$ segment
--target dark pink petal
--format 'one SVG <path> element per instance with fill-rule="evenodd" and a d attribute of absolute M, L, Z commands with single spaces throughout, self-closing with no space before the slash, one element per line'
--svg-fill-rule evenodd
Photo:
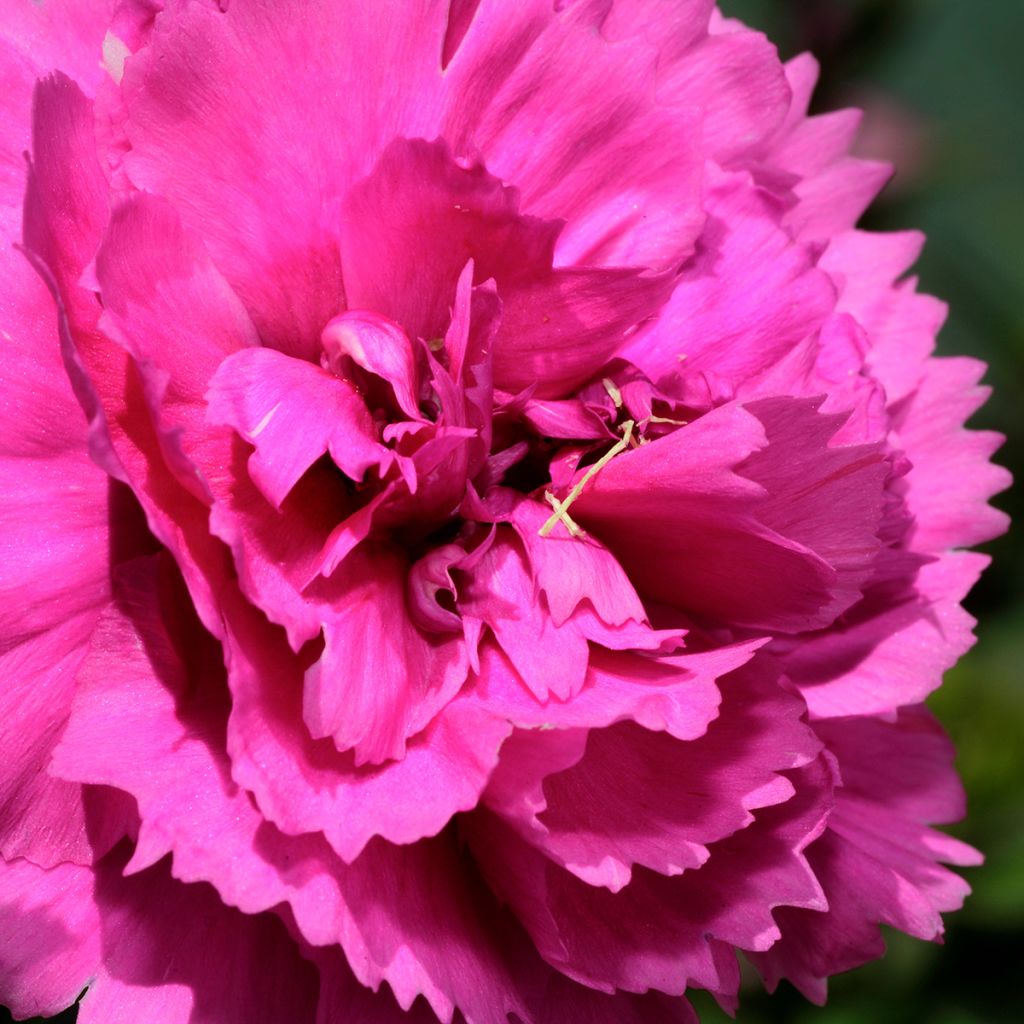
<path fill-rule="evenodd" d="M 817 414 L 817 401 L 782 398 L 720 408 L 663 438 L 617 456 L 590 481 L 571 509 L 577 521 L 598 536 L 621 562 L 642 594 L 696 613 L 758 629 L 798 632 L 830 622 L 855 601 L 879 544 L 875 537 L 881 516 L 882 485 L 889 470 L 874 446 L 828 446 L 828 439 L 839 426 L 835 419 Z"/>
<path fill-rule="evenodd" d="M 12 861 L 0 860 L 0 1002 L 18 1018 L 55 1015 L 71 1005 L 99 971 L 102 954 L 98 912 L 93 900 L 94 878 L 92 869 L 64 863 L 46 870 L 21 859 Z"/>
<path fill-rule="evenodd" d="M 719 713 L 704 736 L 684 743 L 664 733 L 649 733 L 629 723 L 590 732 L 582 759 L 578 754 L 563 768 L 535 755 L 536 744 L 558 743 L 559 732 L 519 733 L 503 747 L 501 761 L 484 797 L 487 805 L 516 825 L 522 836 L 586 882 L 618 891 L 630 881 L 634 864 L 671 876 L 704 864 L 710 855 L 707 846 L 751 824 L 754 809 L 785 801 L 793 795 L 793 785 L 778 772 L 809 762 L 821 749 L 810 728 L 800 722 L 804 704 L 779 688 L 771 673 L 748 671 L 733 674 L 719 681 L 725 698 Z M 512 807 L 497 796 L 511 792 L 519 795 Z M 513 790 L 505 783 L 511 772 L 517 783 Z"/>
<path fill-rule="evenodd" d="M 240 351 L 224 360 L 209 383 L 207 419 L 211 423 L 231 426 L 254 450 L 247 462 L 247 473 L 267 501 L 279 508 L 305 472 L 323 455 L 329 452 L 336 465 L 352 480 L 358 482 L 372 466 L 388 465 L 392 459 L 377 437 L 377 431 L 364 402 L 352 385 L 310 364 L 262 347 Z"/>
<path fill-rule="evenodd" d="M 921 700 L 939 686 L 944 672 L 974 644 L 974 619 L 959 605 L 988 561 L 984 555 L 954 552 L 921 567 L 913 589 L 906 593 L 872 592 L 833 628 L 777 645 L 787 673 L 800 688 L 813 717 L 824 718 L 860 714 L 879 714 Z"/>
<path fill-rule="evenodd" d="M 706 865 L 673 878 L 636 868 L 631 883 L 617 893 L 589 886 L 533 849 L 489 812 L 478 811 L 465 828 L 474 852 L 491 886 L 516 910 L 544 958 L 574 979 L 607 990 L 612 986 L 641 993 L 652 987 L 669 994 L 681 994 L 690 983 L 722 992 L 734 991 L 739 979 L 734 957 L 725 944 L 746 949 L 767 949 L 779 936 L 771 911 L 777 906 L 824 907 L 821 891 L 801 851 L 822 831 L 831 801 L 831 775 L 820 761 L 794 773 L 795 795 L 783 804 L 761 810 L 753 824 L 715 846 Z"/>
<path fill-rule="evenodd" d="M 121 344 L 134 360 L 159 436 L 162 456 L 184 486 L 205 502 L 209 496 L 193 458 L 204 437 L 206 414 L 204 396 L 212 378 L 224 358 L 258 344 L 256 332 L 240 301 L 212 264 L 199 238 L 184 231 L 176 211 L 160 198 L 137 194 L 114 210 L 94 263 L 104 309 L 98 324 L 105 335 Z"/>
<path fill-rule="evenodd" d="M 105 860 L 98 874 L 94 897 L 102 930 L 102 967 L 81 1002 L 78 1018 L 83 1024 L 104 1024 L 117 1019 L 187 1024 L 201 1018 L 230 1024 L 278 1024 L 283 1020 L 313 1024 L 317 994 L 316 971 L 301 958 L 281 921 L 271 915 L 247 916 L 223 905 L 214 890 L 205 885 L 184 886 L 172 878 L 165 863 L 127 879 L 120 874 L 124 859 L 117 851 Z"/>
<path fill-rule="evenodd" d="M 951 750 L 925 712 L 910 708 L 894 720 L 838 719 L 823 728 L 824 737 L 837 756 L 844 783 L 826 833 L 808 849 L 808 857 L 829 901 L 825 913 L 783 909 L 777 914 L 783 937 L 773 948 L 752 958 L 771 987 L 786 976 L 810 998 L 823 1003 L 826 977 L 880 956 L 885 947 L 878 926 L 882 922 L 924 939 L 940 939 L 943 929 L 940 913 L 959 908 L 969 889 L 966 883 L 938 862 L 966 865 L 979 863 L 979 854 L 962 843 L 926 827 L 929 821 L 945 822 L 961 815 L 963 795 L 951 768 Z"/>

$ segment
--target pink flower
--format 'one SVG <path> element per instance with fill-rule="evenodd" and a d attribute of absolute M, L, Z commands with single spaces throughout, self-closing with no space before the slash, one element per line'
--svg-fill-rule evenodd
<path fill-rule="evenodd" d="M 3 227 L 0 731 L 0 997 L 18 1016 L 60 1011 L 86 989 L 78 1020 L 298 1024 L 691 1021 L 685 990 L 703 987 L 734 1008 L 741 950 L 772 986 L 783 976 L 819 1000 L 827 977 L 881 954 L 880 922 L 933 939 L 968 887 L 941 863 L 974 864 L 974 851 L 930 828 L 963 812 L 948 742 L 921 703 L 971 641 L 971 620 L 958 605 L 985 562 L 962 549 L 999 533 L 1004 517 L 985 503 L 1007 480 L 988 460 L 999 439 L 962 428 L 984 396 L 977 362 L 930 357 L 943 309 L 905 277 L 921 238 L 864 234 L 853 226 L 888 170 L 847 156 L 857 115 L 806 116 L 816 66 L 808 56 L 782 66 L 768 42 L 698 0 L 193 0 L 2 0 Z"/>

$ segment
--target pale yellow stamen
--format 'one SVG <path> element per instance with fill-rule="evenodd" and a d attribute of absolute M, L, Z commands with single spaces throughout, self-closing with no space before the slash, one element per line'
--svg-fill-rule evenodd
<path fill-rule="evenodd" d="M 616 409 L 621 409 L 623 403 L 621 391 L 609 378 L 604 378 L 601 382 L 611 399 Z"/>
<path fill-rule="evenodd" d="M 574 523 L 569 527 L 571 521 L 566 512 L 582 492 L 586 484 L 606 465 L 617 455 L 630 446 L 633 434 L 634 421 L 630 420 L 622 424 L 623 436 L 609 451 L 590 467 L 586 473 L 572 489 L 564 501 L 559 501 L 548 491 L 545 496 L 554 509 L 554 512 L 539 530 L 539 535 L 546 538 L 560 521 L 565 522 L 569 532 L 575 536 L 572 529 L 579 531 L 578 525 Z"/>

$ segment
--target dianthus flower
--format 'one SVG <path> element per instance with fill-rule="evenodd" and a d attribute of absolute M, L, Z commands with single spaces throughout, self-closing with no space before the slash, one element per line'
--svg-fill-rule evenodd
<path fill-rule="evenodd" d="M 784 976 L 817 1001 L 828 977 L 881 954 L 880 922 L 931 939 L 968 889 L 946 866 L 975 863 L 976 852 L 930 827 L 963 810 L 948 741 L 921 703 L 972 639 L 960 602 L 985 560 L 961 549 L 999 533 L 1004 518 L 985 503 L 1006 481 L 988 461 L 998 439 L 962 427 L 984 396 L 977 362 L 930 356 L 944 310 L 905 277 L 921 238 L 853 228 L 889 171 L 847 155 L 857 114 L 806 115 L 816 67 L 806 55 L 783 65 L 767 41 L 698 0 L 2 0 L 2 254 L 0 561 L 0 998 L 18 1015 L 55 1013 L 83 995 L 78 1020 L 221 1024 L 636 1024 L 693 1020 L 684 992 L 701 987 L 734 1009 L 741 952 L 772 987 Z"/>

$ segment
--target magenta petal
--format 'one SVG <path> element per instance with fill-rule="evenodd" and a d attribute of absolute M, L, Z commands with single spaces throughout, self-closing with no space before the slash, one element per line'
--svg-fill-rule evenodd
<path fill-rule="evenodd" d="M 561 626 L 581 604 L 586 601 L 606 624 L 616 626 L 631 620 L 638 623 L 646 621 L 646 614 L 629 578 L 610 552 L 592 538 L 571 538 L 559 530 L 541 538 L 540 530 L 551 515 L 551 508 L 534 501 L 523 501 L 516 506 L 511 521 L 528 556 L 529 562 L 538 590 L 544 594 L 554 623 Z"/>
<path fill-rule="evenodd" d="M 406 740 L 423 729 L 460 689 L 469 669 L 462 637 L 441 636 L 423 631 L 406 611 L 407 559 L 394 549 L 366 544 L 351 554 L 330 580 L 330 612 L 325 607 L 324 652 L 306 672 L 303 691 L 303 717 L 314 739 L 331 737 L 339 751 L 353 750 L 356 766 L 404 756 Z"/>
<path fill-rule="evenodd" d="M 795 796 L 779 806 L 760 811 L 756 823 L 720 843 L 705 867 L 670 878 L 638 868 L 631 883 L 618 893 L 590 886 L 545 858 L 487 812 L 477 812 L 467 827 L 470 842 L 489 882 L 517 911 L 545 959 L 573 978 L 596 987 L 643 991 L 652 987 L 669 994 L 681 994 L 690 982 L 717 991 L 734 992 L 739 980 L 734 956 L 725 944 L 748 949 L 767 949 L 778 936 L 771 908 L 783 905 L 822 908 L 825 900 L 801 850 L 823 829 L 829 803 L 829 774 L 819 761 L 794 773 Z"/>
<path fill-rule="evenodd" d="M 779 648 L 787 673 L 800 688 L 813 717 L 824 718 L 860 714 L 879 714 L 921 700 L 940 685 L 943 673 L 974 644 L 974 619 L 959 605 L 987 563 L 986 557 L 976 553 L 951 553 L 920 568 L 914 589 L 894 600 L 891 594 L 870 595 L 847 615 L 842 624 L 827 631 L 809 634 Z"/>
<path fill-rule="evenodd" d="M 879 546 L 876 536 L 881 516 L 882 485 L 889 470 L 875 447 L 829 447 L 828 439 L 840 425 L 835 419 L 817 414 L 817 401 L 782 398 L 737 406 L 724 406 L 654 442 L 618 455 L 589 482 L 571 510 L 579 523 L 598 535 L 623 565 L 642 594 L 704 615 L 757 629 L 798 632 L 829 623 L 855 601 Z M 776 446 L 785 437 L 796 443 Z"/>
<path fill-rule="evenodd" d="M 165 863 L 128 879 L 121 876 L 123 858 L 116 852 L 106 859 L 98 875 L 95 896 L 102 929 L 102 969 L 82 1000 L 79 1015 L 82 1024 L 105 1024 L 118 1018 L 184 1024 L 203 1018 L 231 1024 L 276 1024 L 283 1020 L 314 1024 L 317 987 L 316 971 L 301 958 L 281 921 L 272 915 L 248 916 L 223 905 L 214 891 L 206 885 L 186 886 L 172 879 Z"/>
<path fill-rule="evenodd" d="M 961 816 L 963 795 L 951 768 L 951 749 L 925 711 L 913 708 L 903 710 L 896 719 L 838 719 L 823 728 L 824 737 L 837 756 L 844 783 L 826 834 L 809 848 L 807 857 L 821 881 L 828 901 L 828 911 L 815 913 L 784 908 L 777 913 L 783 937 L 772 949 L 753 958 L 771 986 L 788 976 L 810 999 L 824 1001 L 824 979 L 878 956 L 885 947 L 877 925 L 885 923 L 924 939 L 940 939 L 943 929 L 940 913 L 959 908 L 969 889 L 965 882 L 938 862 L 966 865 L 980 863 L 980 856 L 967 845 L 926 827 L 927 822 L 945 822 Z"/>
<path fill-rule="evenodd" d="M 916 550 L 932 552 L 978 544 L 1005 531 L 1009 521 L 1004 513 L 986 504 L 990 498 L 1010 485 L 1010 473 L 988 461 L 1004 440 L 993 432 L 964 430 L 964 421 L 987 399 L 988 389 L 977 385 L 985 366 L 971 359 L 930 360 L 918 388 L 894 409 L 893 424 L 899 439 L 914 467 L 907 479 L 907 504 L 915 519 L 912 544 Z"/>
<path fill-rule="evenodd" d="M 684 267 L 670 297 L 657 319 L 627 344 L 622 354 L 654 378 L 680 369 L 687 374 L 710 370 L 729 381 L 739 382 L 750 375 L 762 371 L 820 326 L 834 305 L 834 287 L 826 275 L 813 267 L 812 253 L 795 244 L 778 223 L 779 209 L 765 194 L 755 189 L 746 175 L 716 173 L 711 180 L 706 201 L 709 217 L 697 256 Z"/>
<path fill-rule="evenodd" d="M 821 746 L 808 727 L 799 721 L 803 703 L 781 690 L 772 675 L 745 670 L 722 679 L 723 706 L 703 737 L 683 743 L 664 733 L 652 734 L 628 724 L 590 732 L 583 757 L 578 753 L 563 767 L 535 756 L 536 745 L 558 741 L 560 733 L 520 734 L 503 748 L 501 761 L 484 797 L 487 805 L 517 825 L 523 837 L 589 884 L 619 890 L 630 881 L 633 864 L 673 876 L 706 863 L 710 853 L 707 846 L 751 824 L 753 809 L 783 802 L 793 795 L 792 783 L 777 773 L 806 763 L 816 756 Z M 517 782 L 515 791 L 529 793 L 543 779 L 543 789 L 518 813 L 494 799 L 505 789 L 510 771 Z M 649 810 L 641 822 L 636 815 L 637 802 Z"/>
<path fill-rule="evenodd" d="M 345 363 L 350 360 L 368 372 L 385 380 L 391 385 L 400 408 L 412 420 L 420 419 L 418 377 L 415 352 L 411 343 L 398 325 L 375 313 L 357 310 L 349 310 L 332 319 L 322 332 L 321 339 L 327 359 L 335 372 L 344 377 Z"/>
<path fill-rule="evenodd" d="M 0 1002 L 20 1018 L 55 1015 L 71 1005 L 97 973 L 101 960 L 99 918 L 93 898 L 94 877 L 91 869 L 63 863 L 46 871 L 25 860 L 0 861 Z"/>
<path fill-rule="evenodd" d="M 363 401 L 351 384 L 309 364 L 262 347 L 239 351 L 223 361 L 211 381 L 207 395 L 209 422 L 231 426 L 255 449 L 247 462 L 250 477 L 268 501 L 278 508 L 316 459 L 329 452 L 336 465 L 351 479 L 360 482 L 368 469 L 391 461 Z"/>

